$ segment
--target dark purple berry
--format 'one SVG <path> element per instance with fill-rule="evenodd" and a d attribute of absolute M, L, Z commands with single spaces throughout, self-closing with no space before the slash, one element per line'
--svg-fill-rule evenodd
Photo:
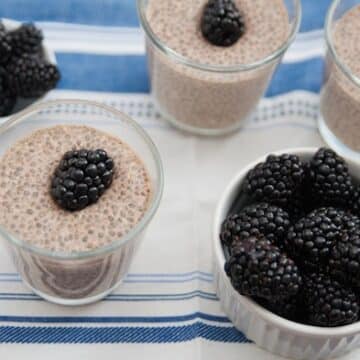
<path fill-rule="evenodd" d="M 63 157 L 54 173 L 51 183 L 51 194 L 58 205 L 67 210 L 73 211 L 80 210 L 98 201 L 112 182 L 114 173 L 113 169 L 107 170 L 105 164 L 108 160 L 114 161 L 102 150 L 90 150 L 82 149 L 67 152 Z"/>

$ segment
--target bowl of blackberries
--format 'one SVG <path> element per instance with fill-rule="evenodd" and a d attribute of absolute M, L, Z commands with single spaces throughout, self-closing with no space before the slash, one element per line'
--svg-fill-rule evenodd
<path fill-rule="evenodd" d="M 226 313 L 237 329 L 260 346 L 281 356 L 298 359 L 326 359 L 336 357 L 360 346 L 360 164 L 344 159 L 330 149 L 303 148 L 277 152 L 266 156 L 254 162 L 238 173 L 228 187 L 219 203 L 215 217 L 214 244 L 215 282 L 218 296 Z"/>
<path fill-rule="evenodd" d="M 56 63 L 55 55 L 49 48 L 44 40 L 42 31 L 33 24 L 29 23 L 21 23 L 13 20 L 3 19 L 0 23 L 0 117 L 6 117 L 22 110 L 42 97 L 49 91 L 55 87 L 60 79 L 60 73 Z"/>

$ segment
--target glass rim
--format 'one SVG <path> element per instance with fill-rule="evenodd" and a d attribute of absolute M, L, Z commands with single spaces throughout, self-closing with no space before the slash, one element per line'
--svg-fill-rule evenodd
<path fill-rule="evenodd" d="M 263 58 L 254 62 L 246 64 L 237 64 L 228 66 L 226 65 L 214 65 L 193 61 L 177 52 L 163 43 L 157 35 L 152 30 L 146 16 L 145 0 L 137 0 L 137 10 L 141 25 L 147 35 L 151 41 L 153 45 L 163 53 L 173 59 L 182 64 L 198 70 L 216 73 L 230 73 L 243 72 L 256 69 L 272 62 L 284 54 L 293 42 L 299 30 L 302 16 L 302 11 L 301 0 L 293 0 L 295 4 L 295 20 L 291 30 L 286 40 L 283 44 L 270 54 Z"/>
<path fill-rule="evenodd" d="M 47 101 L 35 104 L 16 114 L 0 125 L 0 137 L 5 135 L 6 130 L 13 126 L 18 122 L 26 119 L 33 114 L 37 113 L 50 107 L 62 104 L 67 104 L 74 105 L 78 104 L 83 105 L 88 105 L 99 108 L 113 114 L 116 118 L 120 118 L 133 128 L 146 144 L 152 156 L 156 166 L 156 171 L 159 183 L 158 189 L 153 192 L 153 197 L 145 213 L 141 219 L 129 232 L 119 239 L 109 244 L 93 250 L 74 252 L 61 252 L 51 251 L 28 243 L 12 234 L 0 224 L 0 234 L 13 245 L 35 254 L 54 259 L 61 260 L 79 260 L 86 259 L 108 254 L 134 239 L 140 234 L 149 223 L 155 214 L 159 207 L 163 193 L 164 185 L 164 171 L 162 162 L 159 151 L 153 141 L 144 129 L 134 120 L 122 112 L 110 106 L 95 101 L 66 99 L 56 100 Z"/>
<path fill-rule="evenodd" d="M 342 61 L 335 48 L 332 33 L 332 28 L 335 12 L 338 6 L 343 0 L 333 0 L 333 1 L 328 11 L 325 22 L 325 38 L 327 47 L 334 60 L 336 64 L 349 80 L 353 83 L 358 87 L 360 87 L 360 77 L 356 76 L 348 66 Z"/>

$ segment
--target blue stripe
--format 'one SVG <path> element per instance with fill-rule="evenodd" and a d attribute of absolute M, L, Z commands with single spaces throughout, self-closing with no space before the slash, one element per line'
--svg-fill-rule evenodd
<path fill-rule="evenodd" d="M 218 299 L 216 298 L 199 295 L 195 296 L 190 296 L 179 298 L 160 298 L 156 299 L 146 298 L 139 299 L 141 298 L 118 298 L 108 297 L 100 301 L 109 302 L 157 302 L 161 301 L 163 302 L 178 301 L 182 301 L 191 300 L 195 298 L 198 298 L 211 301 L 218 301 Z M 4 297 L 0 297 L 0 301 L 27 301 L 25 302 L 34 301 L 45 301 L 45 300 L 39 297 L 29 298 L 31 297 L 22 297 L 2 296 Z"/>
<path fill-rule="evenodd" d="M 122 283 L 133 284 L 164 284 L 181 283 L 185 283 L 195 281 L 201 281 L 209 283 L 212 283 L 212 280 L 200 278 L 201 277 L 192 277 L 194 278 L 190 278 L 182 280 L 129 280 L 125 279 Z M 0 282 L 11 283 L 11 282 L 15 283 L 19 283 L 23 281 L 20 279 L 14 279 L 8 278 L 10 279 L 0 279 Z"/>
<path fill-rule="evenodd" d="M 192 272 L 178 273 L 130 273 L 126 276 L 129 277 L 166 277 L 164 278 L 173 277 L 185 277 L 195 275 L 202 275 L 208 277 L 213 278 L 213 274 L 211 273 L 200 271 L 190 271 Z M 3 276 L 9 276 L 18 277 L 19 275 L 18 273 L 14 272 L 10 273 L 4 272 L 0 272 L 0 277 Z"/>
<path fill-rule="evenodd" d="M 284 63 L 280 65 L 273 78 L 266 95 L 269 97 L 286 93 L 295 90 L 304 90 L 318 93 L 320 90 L 323 78 L 323 74 L 324 62 L 322 58 L 316 58 L 295 63 Z"/>
<path fill-rule="evenodd" d="M 11 18 L 22 21 L 49 21 L 73 23 L 92 25 L 123 26 L 138 26 L 138 23 L 135 4 L 135 0 L 65 0 L 30 0 L 1 0 L 1 17 Z"/>
<path fill-rule="evenodd" d="M 304 32 L 323 28 L 324 26 L 325 17 L 327 13 L 328 9 L 332 2 L 332 0 L 302 0 L 303 14 L 303 20 L 301 25 L 301 29 L 300 31 Z"/>
<path fill-rule="evenodd" d="M 151 274 L 128 274 L 126 280 L 125 278 L 124 283 L 184 283 L 193 281 L 197 280 L 205 282 L 212 283 L 213 281 L 213 276 L 212 274 L 200 271 L 193 271 L 193 272 L 173 274 L 163 274 L 157 273 Z M 21 282 L 19 274 L 15 273 L 0 273 L 0 282 Z"/>
<path fill-rule="evenodd" d="M 7 343 L 36 344 L 57 344 L 61 343 L 72 344 L 78 344 L 101 343 L 105 344 L 116 343 L 174 343 L 185 342 L 200 338 L 212 341 L 217 341 L 233 343 L 247 343 L 249 342 L 244 335 L 233 327 L 223 327 L 208 325 L 200 322 L 190 325 L 175 327 L 115 327 L 93 328 L 65 327 L 11 327 L 13 326 L 0 327 L 0 343 Z"/>
<path fill-rule="evenodd" d="M 19 274 L 17 273 L 9 273 L 3 272 L 5 273 L 0 273 L 0 277 L 3 276 L 20 277 L 19 276 Z"/>
<path fill-rule="evenodd" d="M 205 272 L 199 271 L 193 271 L 191 272 L 184 273 L 180 273 L 174 274 L 170 273 L 164 274 L 166 273 L 140 273 L 128 274 L 128 277 L 166 277 L 164 278 L 173 277 L 185 277 L 195 275 L 202 275 L 208 277 L 213 278 L 213 274 Z"/>
<path fill-rule="evenodd" d="M 59 87 L 63 89 L 111 92 L 145 93 L 149 92 L 149 86 L 146 61 L 145 56 L 110 56 L 87 54 L 79 54 L 57 53 L 57 59 L 62 75 L 62 79 L 60 82 Z"/>
<path fill-rule="evenodd" d="M 178 294 L 112 294 L 107 296 L 103 301 L 114 301 L 129 302 L 133 301 L 137 302 L 150 301 L 171 301 L 190 300 L 195 298 L 199 298 L 207 300 L 219 301 L 215 293 L 211 293 L 200 291 L 194 291 L 186 293 Z M 0 293 L 0 301 L 3 300 L 38 301 L 44 301 L 41 297 L 31 293 Z"/>
<path fill-rule="evenodd" d="M 194 277 L 182 279 L 175 280 L 171 279 L 155 280 L 136 280 L 126 279 L 122 282 L 124 283 L 133 284 L 164 284 L 181 283 L 185 283 L 195 281 L 200 281 L 210 283 L 214 282 L 211 279 L 194 276 Z M 4 279 L 0 279 L 0 282 L 4 282 L 8 283 L 15 282 L 21 282 L 23 281 L 19 278 L 2 278 Z M 166 126 L 165 129 L 169 129 Z M 162 127 L 158 127 L 156 128 L 160 128 Z"/>
<path fill-rule="evenodd" d="M 201 319 L 203 320 L 220 323 L 231 323 L 226 317 L 207 314 L 205 313 L 197 312 L 192 314 L 177 316 L 147 317 L 106 317 L 62 317 L 40 316 L 36 316 L 32 317 L 28 316 L 0 316 L 0 322 L 32 323 L 154 323 L 158 324 L 163 323 L 177 323 Z"/>
<path fill-rule="evenodd" d="M 197 276 L 193 276 L 195 277 L 191 277 L 184 279 L 174 280 L 170 279 L 156 280 L 136 280 L 126 279 L 125 278 L 124 283 L 152 283 L 156 284 L 163 283 L 184 283 L 194 281 L 201 281 L 209 283 L 211 283 L 214 281 L 208 278 L 205 278 Z M 167 127 L 166 127 L 163 128 L 167 129 L 171 129 Z M 161 127 L 155 127 L 158 128 L 162 128 L 164 127 L 159 126 Z"/>
<path fill-rule="evenodd" d="M 149 84 L 146 60 L 145 56 L 109 56 L 89 54 L 72 54 L 58 53 L 57 58 L 63 77 L 58 87 L 63 89 L 82 90 L 106 92 L 148 93 L 150 88 Z M 289 92 L 296 89 L 314 92 L 319 92 L 322 83 L 323 65 L 323 58 L 317 58 L 297 63 L 284 63 L 280 65 L 275 75 L 267 92 L 266 96 L 273 96 Z"/>

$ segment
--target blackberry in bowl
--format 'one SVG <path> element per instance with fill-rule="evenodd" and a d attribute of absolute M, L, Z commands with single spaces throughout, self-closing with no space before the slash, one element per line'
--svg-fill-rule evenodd
<path fill-rule="evenodd" d="M 57 66 L 55 54 L 50 48 L 44 39 L 42 31 L 33 24 L 29 23 L 22 24 L 17 21 L 6 19 L 2 19 L 0 25 L 0 120 L 18 112 L 44 97 L 46 93 L 55 88 L 61 77 L 60 71 Z"/>
<path fill-rule="evenodd" d="M 225 313 L 238 329 L 259 346 L 282 357 L 298 359 L 327 359 L 342 355 L 358 347 L 356 340 L 360 335 L 360 301 L 359 294 L 360 244 L 360 220 L 356 205 L 360 176 L 360 165 L 350 160 L 342 159 L 328 149 L 301 148 L 281 151 L 263 157 L 245 167 L 234 178 L 225 191 L 217 207 L 213 232 L 215 287 Z M 284 183 L 279 192 L 275 189 L 280 180 Z M 349 191 L 351 200 L 346 203 L 338 199 L 349 199 Z M 324 171 L 332 174 L 323 179 Z M 314 198 L 314 189 L 319 190 Z M 274 188 L 268 192 L 269 185 Z"/>
<path fill-rule="evenodd" d="M 12 117 L 0 126 L 0 240 L 7 244 L 22 279 L 27 286 L 46 300 L 65 305 L 80 305 L 100 300 L 118 286 L 126 275 L 147 228 L 159 206 L 163 188 L 163 174 L 161 161 L 158 151 L 147 133 L 134 121 L 115 109 L 95 102 L 76 100 L 47 101 L 33 106 Z"/>

